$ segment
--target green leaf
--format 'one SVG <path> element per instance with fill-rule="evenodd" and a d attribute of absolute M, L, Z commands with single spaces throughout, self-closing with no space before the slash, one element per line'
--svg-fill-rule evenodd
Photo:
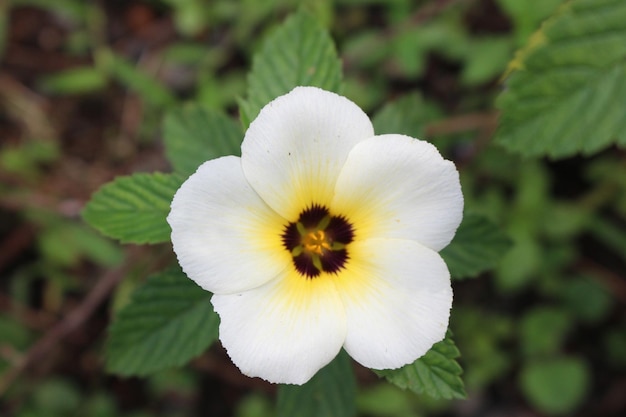
<path fill-rule="evenodd" d="M 134 293 L 129 303 L 119 313 L 111 325 L 106 346 L 107 370 L 122 375 L 144 375 L 173 366 L 181 366 L 207 349 L 217 338 L 219 319 L 210 302 L 211 293 L 203 290 L 187 277 L 177 266 L 149 278 L 147 282 Z"/>
<path fill-rule="evenodd" d="M 103 72 L 96 68 L 90 67 L 78 67 L 62 71 L 46 76 L 38 81 L 42 89 L 49 93 L 56 94 L 83 94 L 103 90 L 106 86 L 108 81 L 106 76 Z"/>
<path fill-rule="evenodd" d="M 452 277 L 457 279 L 471 277 L 494 267 L 511 246 L 511 242 L 503 232 L 486 218 L 478 214 L 466 214 L 452 242 L 440 252 L 449 268 Z"/>
<path fill-rule="evenodd" d="M 188 105 L 171 110 L 166 116 L 163 129 L 165 152 L 175 171 L 186 177 L 194 172 L 205 161 L 226 155 L 239 155 L 243 134 L 238 124 L 220 112 L 207 109 L 197 105 Z"/>
<path fill-rule="evenodd" d="M 581 359 L 575 358 L 558 357 L 547 360 L 535 361 L 528 364 L 523 368 L 520 376 L 522 390 L 530 402 L 543 413 L 554 415 L 568 415 L 572 412 L 584 401 L 590 378 L 589 371 L 586 364 Z"/>
<path fill-rule="evenodd" d="M 82 215 L 85 221 L 105 235 L 118 239 L 123 243 L 156 243 L 169 241 L 171 230 L 166 221 L 166 217 L 170 209 L 170 204 L 173 196 L 182 183 L 182 179 L 178 175 L 157 173 L 151 174 L 140 173 L 130 176 L 120 177 L 105 185 L 94 194 L 83 210 Z"/>
<path fill-rule="evenodd" d="M 507 88 L 498 99 L 498 106 L 502 111 L 496 137 L 498 142 L 512 151 L 531 156 L 548 155 L 555 158 L 570 156 L 577 153 L 592 154 L 612 144 L 626 146 L 626 121 L 623 110 L 623 99 L 626 95 L 626 3 L 622 0 L 574 0 L 560 8 L 557 15 L 545 23 L 511 64 L 512 72 L 507 82 Z"/>
<path fill-rule="evenodd" d="M 419 394 L 427 394 L 434 398 L 442 398 L 449 399 L 466 397 L 463 381 L 460 377 L 462 369 L 455 359 L 461 355 L 448 334 L 444 340 L 436 344 L 423 356 L 412 363 L 398 369 L 375 371 L 379 376 L 383 376 L 392 383 L 403 389 L 408 389 Z"/>
<path fill-rule="evenodd" d="M 394 101 L 387 104 L 374 116 L 372 120 L 376 134 L 402 134 L 417 138 L 423 138 L 425 134 L 425 130 L 426 124 L 435 120 L 441 115 L 440 111 L 434 106 L 425 102 L 423 98 L 418 94 L 408 94 Z"/>
<path fill-rule="evenodd" d="M 146 102 L 157 107 L 167 107 L 176 104 L 176 98 L 169 90 L 154 77 L 136 66 L 125 58 L 108 50 L 100 50 L 97 56 L 98 60 L 109 74 L 127 88 L 135 92 Z"/>
<path fill-rule="evenodd" d="M 354 416 L 356 412 L 355 406 L 356 384 L 350 359 L 345 352 L 341 351 L 339 355 L 328 365 L 322 369 L 308 382 L 302 386 L 292 385 L 283 385 L 279 386 L 277 402 L 277 417 L 347 417 Z"/>
<path fill-rule="evenodd" d="M 561 308 L 545 306 L 540 306 L 532 309 L 526 312 L 521 320 L 519 326 L 521 351 L 528 357 L 554 354 L 558 352 L 562 345 L 564 339 L 574 324 L 569 314 Z"/>
<path fill-rule="evenodd" d="M 248 91 L 247 100 L 240 103 L 240 112 L 244 126 L 248 126 L 251 121 L 255 118 L 262 107 L 275 98 L 287 93 L 297 86 L 310 85 L 337 92 L 341 88 L 342 68 L 333 41 L 326 30 L 314 18 L 302 10 L 286 20 L 281 26 L 266 39 L 261 49 L 253 58 L 252 70 L 248 77 Z"/>
<path fill-rule="evenodd" d="M 564 0 L 521 1 L 517 0 L 497 0 L 498 5 L 510 18 L 513 22 L 514 28 L 514 37 L 518 45 L 524 44 L 528 38 L 537 28 L 542 21 L 552 15 L 557 8 L 562 4 Z"/>

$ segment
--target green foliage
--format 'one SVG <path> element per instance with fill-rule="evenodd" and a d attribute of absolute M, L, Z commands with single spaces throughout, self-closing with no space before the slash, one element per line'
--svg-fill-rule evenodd
<path fill-rule="evenodd" d="M 564 291 L 560 294 L 564 305 L 568 308 L 570 313 L 584 323 L 596 323 L 605 318 L 609 312 L 613 304 L 613 299 L 610 293 L 597 280 L 587 277 L 577 277 L 571 279 Z"/>
<path fill-rule="evenodd" d="M 81 398 L 76 386 L 66 380 L 58 378 L 59 379 L 50 379 L 41 384 L 34 393 L 33 398 L 33 405 L 35 409 L 44 410 L 52 415 L 61 416 L 71 416 L 80 403 Z"/>
<path fill-rule="evenodd" d="M 45 228 L 38 237 L 38 246 L 43 256 L 56 264 L 66 266 L 76 266 L 80 260 L 86 258 L 104 266 L 113 266 L 122 261 L 122 254 L 120 248 L 93 230 L 81 224 L 55 219 L 48 221 Z"/>
<path fill-rule="evenodd" d="M 580 152 L 587 155 L 594 153 L 614 143 L 626 146 L 626 121 L 620 101 L 626 94 L 626 4 L 621 0 L 592 1 L 588 0 L 573 0 L 563 7 L 557 15 L 544 24 L 512 63 L 512 72 L 507 82 L 507 88 L 499 98 L 498 105 L 502 111 L 497 137 L 498 142 L 513 151 L 532 156 L 547 155 L 554 157 L 566 157 Z"/>
<path fill-rule="evenodd" d="M 176 267 L 153 276 L 139 289 L 133 295 L 129 304 L 120 311 L 110 328 L 106 351 L 108 370 L 121 375 L 143 375 L 174 366 L 181 366 L 204 351 L 216 340 L 219 320 L 210 303 L 211 294 L 203 290 L 185 276 L 181 270 Z"/>
<path fill-rule="evenodd" d="M 453 308 L 451 315 L 451 325 L 454 331 L 456 341 L 463 354 L 461 359 L 464 366 L 463 380 L 470 392 L 479 391 L 491 382 L 504 376 L 511 367 L 512 363 L 512 352 L 505 347 L 510 345 L 515 328 L 512 318 L 499 312 L 492 312 L 486 309 L 458 305 Z"/>
<path fill-rule="evenodd" d="M 226 155 L 240 155 L 240 143 L 244 137 L 240 127 L 228 117 L 219 112 L 206 109 L 197 105 L 188 105 L 174 109 L 167 114 L 163 128 L 166 155 L 177 173 L 184 177 L 191 175 L 205 161 Z"/>
<path fill-rule="evenodd" d="M 543 356 L 558 353 L 564 338 L 571 328 L 573 323 L 567 312 L 561 309 L 552 307 L 537 307 L 527 312 L 523 318 L 520 327 L 520 333 L 521 347 L 524 354 L 528 356 Z"/>
<path fill-rule="evenodd" d="M 106 184 L 92 196 L 82 212 L 83 218 L 91 225 L 107 236 L 118 239 L 123 243 L 156 243 L 168 241 L 171 231 L 167 223 L 166 218 L 170 208 L 170 203 L 176 191 L 182 183 L 182 179 L 176 175 L 159 173 L 147 174 L 142 173 L 124 177 L 120 177 L 110 183 Z"/>
<path fill-rule="evenodd" d="M 410 390 L 419 394 L 427 394 L 434 398 L 442 398 L 449 399 L 466 397 L 463 382 L 460 377 L 462 370 L 456 360 L 460 355 L 459 351 L 450 337 L 448 335 L 444 340 L 434 345 L 425 355 L 414 362 L 399 369 L 374 371 L 379 375 L 401 388 Z"/>
<path fill-rule="evenodd" d="M 476 40 L 469 45 L 467 51 L 466 64 L 463 69 L 461 79 L 465 85 L 477 85 L 488 81 L 499 75 L 506 66 L 509 60 L 512 47 L 511 40 L 507 37 L 484 37 L 486 38 Z"/>
<path fill-rule="evenodd" d="M 615 369 L 626 369 L 626 355 L 623 354 L 626 352 L 626 326 L 622 326 L 616 329 L 613 329 L 605 335 L 604 346 L 608 360 Z"/>
<path fill-rule="evenodd" d="M 41 165 L 53 162 L 59 157 L 59 152 L 58 145 L 52 141 L 39 138 L 26 141 L 17 146 L 7 146 L 0 149 L 0 166 L 3 171 L 19 175 L 30 181 L 39 178 L 41 169 Z"/>
<path fill-rule="evenodd" d="M 82 275 L 120 263 L 124 251 L 75 221 L 75 201 L 82 201 L 95 169 L 95 177 L 151 168 L 160 147 L 158 126 L 164 114 L 163 140 L 174 174 L 136 174 L 105 185 L 84 208 L 84 219 L 100 231 L 125 243 L 168 242 L 170 231 L 165 220 L 172 197 L 182 181 L 206 160 L 239 152 L 244 130 L 232 118 L 238 104 L 244 129 L 266 103 L 302 83 L 344 93 L 373 116 L 376 134 L 399 133 L 432 141 L 461 171 L 467 213 L 452 243 L 441 252 L 455 280 L 483 274 L 480 280 L 457 281 L 450 325 L 463 358 L 449 337 L 413 364 L 396 371 L 380 371 L 381 380 L 357 389 L 350 360 L 344 352 L 304 386 L 278 386 L 278 411 L 272 394 L 251 390 L 210 404 L 236 417 L 281 416 L 367 416 L 403 417 L 432 414 L 433 403 L 441 414 L 450 414 L 448 398 L 463 398 L 465 385 L 475 398 L 491 401 L 494 394 L 515 408 L 520 398 L 531 413 L 545 415 L 597 414 L 605 403 L 585 394 L 618 390 L 620 373 L 626 368 L 626 331 L 621 314 L 619 278 L 626 251 L 626 169 L 623 152 L 599 153 L 592 158 L 573 158 L 554 163 L 520 156 L 561 158 L 626 145 L 623 100 L 626 93 L 626 5 L 622 0 L 505 0 L 466 2 L 355 0 L 276 0 L 272 2 L 216 0 L 166 0 L 132 1 L 120 8 L 79 0 L 13 0 L 0 3 L 0 52 L 7 61 L 1 78 L 0 233 L 7 235 L 0 261 L 7 278 L 0 299 L 5 317 L 0 318 L 0 373 L 20 372 L 20 358 L 47 329 L 49 318 L 62 320 L 94 283 Z M 67 377 L 17 378 L 0 407 L 0 414 L 30 417 L 38 415 L 120 417 L 187 415 L 197 412 L 197 390 L 208 379 L 195 367 L 158 371 L 188 362 L 215 341 L 219 321 L 209 302 L 211 295 L 195 286 L 179 269 L 168 269 L 144 282 L 143 268 L 132 268 L 108 303 L 115 315 L 106 345 L 107 367 L 116 374 L 146 376 L 141 397 L 150 403 L 118 406 L 115 393 L 90 373 L 88 386 L 73 385 Z M 500 93 L 501 118 L 496 137 L 492 137 L 493 97 Z M 76 358 L 87 364 L 100 344 L 96 341 Z M 163 248 L 153 248 L 141 262 L 153 262 Z M 505 64 L 517 46 L 522 48 L 505 73 Z M 39 49 L 46 65 L 29 62 Z M 45 369 L 57 369 L 53 355 L 46 358 Z M 225 378 L 215 396 L 206 403 L 230 389 Z M 300 10 L 270 31 L 266 31 L 299 6 Z M 103 131 L 97 142 L 86 132 Z M 247 61 L 254 64 L 246 85 Z M 340 61 L 330 32 L 341 47 Z M 602 382 L 591 390 L 592 374 Z M 225 374 L 209 375 L 211 383 Z"/>
<path fill-rule="evenodd" d="M 359 412 L 368 416 L 409 416 L 414 415 L 410 398 L 406 391 L 402 390 L 395 386 L 390 384 L 380 383 L 360 390 L 357 400 L 357 407 Z"/>
<path fill-rule="evenodd" d="M 501 230 L 483 216 L 471 214 L 466 214 L 452 242 L 440 252 L 446 262 L 452 277 L 457 279 L 471 277 L 494 267 L 511 246 L 511 242 Z"/>
<path fill-rule="evenodd" d="M 299 12 L 289 18 L 266 39 L 261 50 L 254 55 L 252 69 L 248 77 L 248 89 L 247 100 L 240 102 L 240 111 L 243 124 L 247 127 L 263 106 L 273 99 L 290 91 L 297 86 L 305 85 L 316 86 L 331 91 L 339 92 L 342 76 L 341 63 L 337 55 L 334 44 L 328 33 L 318 22 L 315 18 L 305 12 Z"/>
<path fill-rule="evenodd" d="M 355 415 L 356 411 L 355 407 L 356 385 L 349 356 L 342 350 L 338 356 L 329 364 L 321 370 L 308 382 L 302 386 L 290 385 L 281 385 L 278 392 L 277 405 L 277 417 L 350 417 Z"/>
<path fill-rule="evenodd" d="M 542 21 L 550 16 L 560 5 L 564 3 L 564 0 L 529 0 L 525 1 L 513 0 L 497 0 L 497 2 L 511 18 L 514 24 L 515 39 L 518 45 L 523 45 L 534 31 L 536 31 Z"/>
<path fill-rule="evenodd" d="M 147 73 L 136 67 L 126 59 L 108 50 L 100 50 L 97 56 L 99 64 L 110 76 L 131 90 L 139 94 L 147 103 L 157 107 L 168 107 L 174 105 L 177 101 L 170 91 L 166 88 L 150 74 Z"/>
<path fill-rule="evenodd" d="M 521 379 L 521 386 L 529 401 L 540 410 L 549 415 L 566 415 L 570 413 L 584 400 L 590 379 L 589 372 L 584 362 L 577 358 L 558 357 L 547 360 L 542 360 L 530 363 L 522 370 Z"/>
<path fill-rule="evenodd" d="M 387 134 L 403 134 L 420 139 L 424 139 L 426 124 L 440 117 L 441 112 L 432 104 L 425 101 L 420 95 L 415 93 L 405 95 L 392 102 L 388 103 L 373 117 L 372 121 L 376 135 Z"/>
<path fill-rule="evenodd" d="M 78 94 L 89 93 L 99 91 L 106 87 L 108 80 L 105 74 L 96 68 L 90 67 L 79 67 L 59 72 L 55 74 L 42 78 L 39 83 L 42 89 L 53 94 Z"/>

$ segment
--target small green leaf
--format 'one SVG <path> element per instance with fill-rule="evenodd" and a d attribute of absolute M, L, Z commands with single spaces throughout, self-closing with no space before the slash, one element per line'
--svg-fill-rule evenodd
<path fill-rule="evenodd" d="M 356 411 L 355 407 L 356 385 L 350 359 L 345 352 L 341 351 L 339 355 L 328 365 L 322 369 L 308 382 L 302 386 L 292 385 L 281 385 L 278 392 L 277 407 L 277 417 L 350 417 L 355 415 Z"/>
<path fill-rule="evenodd" d="M 279 28 L 266 39 L 261 50 L 254 55 L 252 69 L 248 77 L 248 91 L 247 100 L 240 103 L 240 112 L 244 126 L 248 126 L 264 105 L 279 96 L 287 93 L 297 86 L 310 85 L 337 92 L 341 88 L 342 68 L 334 44 L 326 29 L 322 27 L 316 19 L 304 11 L 300 11 L 286 20 Z"/>
<path fill-rule="evenodd" d="M 205 161 L 226 155 L 239 155 L 241 142 L 243 138 L 243 134 L 239 125 L 222 113 L 195 105 L 187 105 L 173 110 L 168 113 L 165 119 L 163 131 L 166 154 L 175 171 L 185 177 L 191 174 Z"/>
<path fill-rule="evenodd" d="M 108 81 L 106 76 L 103 72 L 96 68 L 90 67 L 77 67 L 46 76 L 39 80 L 40 87 L 47 92 L 55 94 L 83 94 L 103 90 L 106 86 Z"/>
<path fill-rule="evenodd" d="M 574 324 L 569 314 L 561 308 L 544 306 L 540 306 L 532 309 L 525 313 L 519 325 L 521 350 L 528 357 L 554 354 L 559 351 L 568 332 Z"/>
<path fill-rule="evenodd" d="M 442 398 L 449 399 L 466 397 L 463 381 L 460 377 L 462 369 L 455 359 L 461 355 L 448 334 L 444 340 L 436 344 L 423 356 L 412 363 L 398 369 L 375 371 L 379 376 L 383 376 L 392 383 L 403 389 L 408 389 L 419 394 L 427 394 L 434 398 Z"/>
<path fill-rule="evenodd" d="M 482 216 L 474 214 L 466 214 L 452 242 L 440 252 L 447 264 L 452 277 L 457 279 L 471 277 L 494 267 L 511 246 L 511 242 L 501 230 L 487 219 Z"/>
<path fill-rule="evenodd" d="M 176 175 L 159 173 L 149 174 L 140 173 L 130 176 L 120 177 L 105 185 L 94 194 L 83 210 L 82 215 L 85 221 L 105 235 L 118 239 L 123 243 L 156 243 L 169 241 L 171 231 L 166 221 L 166 217 L 170 209 L 170 204 L 173 196 L 182 183 L 182 179 Z"/>
<path fill-rule="evenodd" d="M 124 376 L 135 375 L 141 376 L 170 367 L 183 365 L 206 350 L 217 338 L 219 319 L 210 302 L 211 293 L 203 290 L 187 277 L 177 266 L 149 278 L 145 285 L 139 288 L 133 295 L 130 302 L 121 310 L 111 325 L 106 348 L 107 370 Z"/>
<path fill-rule="evenodd" d="M 512 72 L 507 82 L 507 87 L 498 99 L 498 106 L 502 111 L 496 137 L 498 142 L 510 150 L 524 155 L 560 157 L 570 156 L 577 153 L 592 154 L 612 144 L 626 145 L 626 121 L 623 110 L 623 99 L 626 95 L 626 3 L 622 0 L 573 0 L 559 9 L 559 13 L 545 23 L 510 65 Z"/>
<path fill-rule="evenodd" d="M 176 103 L 176 98 L 169 90 L 154 77 L 136 66 L 123 57 L 108 50 L 101 50 L 98 55 L 99 62 L 101 62 L 105 70 L 115 79 L 129 89 L 135 92 L 146 102 L 157 107 L 166 107 L 171 106 Z"/>
<path fill-rule="evenodd" d="M 540 23 L 554 13 L 557 8 L 562 5 L 563 0 L 545 0 L 532 2 L 528 2 L 516 0 L 497 0 L 498 6 L 509 16 L 513 23 L 514 27 L 514 37 L 518 45 L 524 44 L 532 33 L 536 30 Z"/>
<path fill-rule="evenodd" d="M 528 400 L 543 413 L 554 415 L 568 415 L 572 412 L 584 401 L 590 378 L 589 371 L 585 363 L 577 358 L 558 357 L 547 360 L 535 361 L 526 365 L 521 372 L 521 387 Z"/>
<path fill-rule="evenodd" d="M 396 100 L 385 105 L 374 117 L 372 121 L 375 129 L 376 134 L 402 134 L 417 138 L 423 138 L 425 134 L 425 128 L 426 124 L 435 120 L 441 115 L 440 111 L 434 106 L 428 103 L 419 95 L 415 94 L 408 94 Z"/>

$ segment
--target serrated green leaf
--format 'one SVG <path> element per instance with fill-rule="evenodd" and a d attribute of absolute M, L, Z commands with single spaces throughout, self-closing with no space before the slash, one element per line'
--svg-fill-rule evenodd
<path fill-rule="evenodd" d="M 110 327 L 108 340 L 106 345 L 107 369 L 111 372 L 126 376 L 133 375 L 141 376 L 170 367 L 181 366 L 204 351 L 217 339 L 219 320 L 210 303 L 211 293 L 203 290 L 187 277 L 177 266 L 149 278 L 147 282 L 134 293 L 129 303 L 119 313 Z"/>
<path fill-rule="evenodd" d="M 197 105 L 187 105 L 170 111 L 165 118 L 163 131 L 166 154 L 175 171 L 185 177 L 191 174 L 205 161 L 226 155 L 240 155 L 240 147 L 243 136 L 240 126 L 225 115 L 217 111 L 207 109 Z"/>
<path fill-rule="evenodd" d="M 286 20 L 278 29 L 267 38 L 259 52 L 254 55 L 252 69 L 248 77 L 248 91 L 247 100 L 240 103 L 240 113 L 244 126 L 248 126 L 264 105 L 279 96 L 287 93 L 297 86 L 307 85 L 320 87 L 326 90 L 338 92 L 341 85 L 342 73 L 341 64 L 333 42 L 327 31 L 310 15 L 304 11 L 300 11 Z"/>
<path fill-rule="evenodd" d="M 462 222 L 452 242 L 440 252 L 450 271 L 452 278 L 460 279 L 474 276 L 495 266 L 504 254 L 508 251 L 512 244 L 509 238 L 495 225 L 486 218 L 479 215 L 466 213 Z"/>
<path fill-rule="evenodd" d="M 372 121 L 376 134 L 402 134 L 417 138 L 423 138 L 425 133 L 425 128 L 426 124 L 435 120 L 441 115 L 440 111 L 433 105 L 425 102 L 423 98 L 418 94 L 408 94 L 394 101 L 387 104 L 373 117 Z"/>
<path fill-rule="evenodd" d="M 390 382 L 403 389 L 408 389 L 419 394 L 427 394 L 432 397 L 449 399 L 466 397 L 463 381 L 460 377 L 462 369 L 455 359 L 461 355 L 453 341 L 448 335 L 444 340 L 436 344 L 423 356 L 412 363 L 398 369 L 374 371 L 380 376 L 384 377 Z"/>
<path fill-rule="evenodd" d="M 577 153 L 590 154 L 612 144 L 626 145 L 626 120 L 623 109 L 623 101 L 626 96 L 626 3 L 622 0 L 573 0 L 560 9 L 558 14 L 543 25 L 539 32 L 535 33 L 525 50 L 521 51 L 511 65 L 514 69 L 507 81 L 507 88 L 498 99 L 498 106 L 502 111 L 496 137 L 498 142 L 510 150 L 526 155 L 548 155 L 552 157 L 566 157 Z"/>
<path fill-rule="evenodd" d="M 319 371 L 310 381 L 303 385 L 281 385 L 278 390 L 277 407 L 277 417 L 350 417 L 356 414 L 355 404 L 356 390 L 356 384 L 350 359 L 345 352 L 341 351 L 339 355 L 328 365 Z"/>
<path fill-rule="evenodd" d="M 105 235 L 118 239 L 123 243 L 156 243 L 169 241 L 171 230 L 166 221 L 166 217 L 170 209 L 170 204 L 173 196 L 182 183 L 182 179 L 178 175 L 157 173 L 151 174 L 138 173 L 130 176 L 120 177 L 105 185 L 92 195 L 91 199 L 84 208 L 82 215 L 85 221 Z"/>

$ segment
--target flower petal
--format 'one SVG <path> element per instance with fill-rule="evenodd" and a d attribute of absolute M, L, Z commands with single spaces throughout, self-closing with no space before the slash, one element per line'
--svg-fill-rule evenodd
<path fill-rule="evenodd" d="M 333 282 L 329 277 L 310 279 L 303 277 L 292 268 L 287 268 L 281 276 L 261 287 L 238 294 L 213 296 L 211 301 L 220 317 L 220 339 L 232 360 L 244 374 L 253 377 L 260 377 L 270 382 L 277 383 L 303 384 L 337 355 L 345 339 L 346 325 L 344 309 Z"/>
<path fill-rule="evenodd" d="M 355 360 L 367 367 L 377 369 L 394 369 L 414 361 L 426 353 L 434 344 L 445 337 L 452 301 L 452 293 L 448 269 L 438 253 L 411 240 L 387 239 L 371 239 L 350 244 L 351 261 L 340 276 L 339 292 L 346 308 L 348 331 L 344 348 Z"/>
<path fill-rule="evenodd" d="M 444 159 L 432 144 L 402 135 L 381 135 L 366 140 L 356 145 L 350 153 L 337 182 L 334 199 L 331 205 L 336 215 L 344 215 L 353 222 L 358 239 L 366 239 L 370 237 L 408 239 L 417 241 L 437 252 L 448 245 L 462 219 L 463 200 L 458 173 L 453 163 Z"/>
<path fill-rule="evenodd" d="M 267 206 L 247 183 L 241 168 L 240 158 L 229 156 L 206 162 L 191 176 L 186 180 L 174 196 L 167 220 L 172 228 L 171 239 L 181 267 L 188 276 L 204 289 L 216 293 L 232 293 L 260 286 L 273 278 L 292 262 L 290 254 L 283 248 L 280 236 L 287 222 Z"/>
<path fill-rule="evenodd" d="M 344 97 L 313 87 L 299 87 L 267 104 L 247 130 L 242 146 L 242 165 L 246 177 L 253 187 L 270 207 L 287 219 L 294 221 L 303 209 L 314 204 L 328 206 L 332 197 L 336 180 L 350 150 L 356 143 L 374 135 L 372 124 L 366 114 L 355 104 Z"/>

